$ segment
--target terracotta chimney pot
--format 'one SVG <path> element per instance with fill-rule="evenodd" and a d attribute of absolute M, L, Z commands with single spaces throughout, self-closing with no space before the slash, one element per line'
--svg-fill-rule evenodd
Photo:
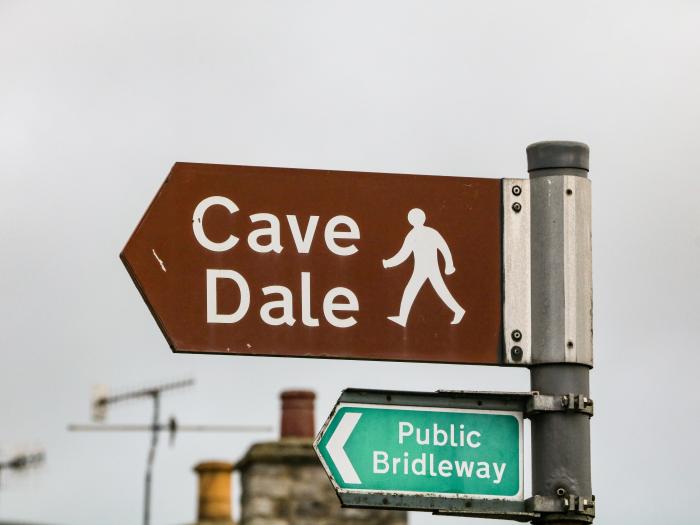
<path fill-rule="evenodd" d="M 231 495 L 231 474 L 235 465 L 227 462 L 212 461 L 200 463 L 193 468 L 199 479 L 198 513 L 197 522 L 207 522 L 233 524 L 232 518 Z"/>
<path fill-rule="evenodd" d="M 314 408 L 315 392 L 308 390 L 288 390 L 282 392 L 280 396 L 282 405 L 281 424 L 281 438 L 313 438 L 315 434 L 314 417 Z"/>

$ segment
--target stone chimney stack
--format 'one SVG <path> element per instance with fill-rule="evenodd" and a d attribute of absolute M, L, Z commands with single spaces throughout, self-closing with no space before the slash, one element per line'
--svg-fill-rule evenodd
<path fill-rule="evenodd" d="M 200 463 L 192 469 L 197 473 L 199 490 L 198 501 L 197 523 L 209 525 L 233 525 L 231 501 L 231 477 L 234 465 L 226 462 L 211 461 Z"/>
<path fill-rule="evenodd" d="M 240 525 L 407 525 L 407 512 L 399 511 L 360 509 L 343 509 L 327 476 L 312 446 L 315 433 L 314 416 L 314 392 L 305 390 L 290 390 L 281 393 L 281 425 L 279 441 L 254 444 L 236 465 L 236 470 L 240 471 L 242 489 Z"/>
<path fill-rule="evenodd" d="M 313 440 L 315 436 L 314 411 L 315 392 L 307 390 L 289 390 L 281 393 L 281 438 L 305 438 Z"/>

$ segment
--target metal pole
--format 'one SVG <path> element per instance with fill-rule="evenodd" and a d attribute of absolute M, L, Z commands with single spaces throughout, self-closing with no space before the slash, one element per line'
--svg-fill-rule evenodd
<path fill-rule="evenodd" d="M 152 474 L 153 466 L 158 439 L 159 431 L 159 414 L 160 410 L 159 403 L 159 391 L 153 391 L 151 395 L 153 399 L 153 416 L 151 430 L 151 443 L 147 459 L 147 463 L 145 476 L 144 509 L 143 521 L 144 525 L 149 525 L 150 521 L 150 504 L 151 496 Z"/>
<path fill-rule="evenodd" d="M 593 505 L 590 460 L 590 417 L 576 408 L 591 403 L 589 396 L 589 371 L 592 366 L 591 217 L 588 145 L 575 142 L 541 142 L 528 146 L 527 151 L 530 182 L 531 230 L 531 272 L 532 342 L 531 389 L 542 394 L 561 396 L 563 404 L 568 402 L 571 410 L 560 412 L 544 412 L 531 417 L 532 453 L 532 493 L 555 503 L 551 511 L 543 514 L 532 523 L 554 525 L 592 523 Z"/>

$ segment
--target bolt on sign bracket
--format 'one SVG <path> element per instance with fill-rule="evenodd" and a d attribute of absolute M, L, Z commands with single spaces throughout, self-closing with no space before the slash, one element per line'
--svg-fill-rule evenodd
<path fill-rule="evenodd" d="M 525 416 L 530 417 L 539 413 L 546 412 L 563 412 L 582 413 L 591 416 L 594 414 L 593 401 L 591 398 L 580 394 L 571 393 L 562 395 L 544 395 L 534 391 L 527 403 L 525 411 Z"/>

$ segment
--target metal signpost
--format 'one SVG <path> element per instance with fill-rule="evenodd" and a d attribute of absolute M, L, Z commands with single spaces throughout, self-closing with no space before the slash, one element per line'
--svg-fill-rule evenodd
<path fill-rule="evenodd" d="M 592 359 L 591 204 L 587 145 L 574 142 L 540 142 L 527 147 L 529 179 L 482 179 L 177 163 L 123 250 L 122 259 L 173 351 L 186 352 L 474 364 L 529 367 L 532 392 L 520 394 L 484 393 L 411 393 L 346 390 L 316 441 L 316 449 L 344 505 L 427 510 L 443 514 L 490 517 L 551 524 L 592 523 L 594 512 L 590 467 L 590 421 L 593 411 L 588 382 Z M 531 421 L 532 463 L 532 497 L 523 494 L 522 419 Z"/>
<path fill-rule="evenodd" d="M 591 234 L 591 190 L 588 178 L 589 150 L 585 144 L 566 142 L 547 142 L 530 145 L 527 150 L 530 192 L 531 222 L 531 324 L 532 336 L 531 390 L 560 397 L 565 401 L 563 411 L 546 411 L 532 417 L 532 489 L 548 512 L 541 521 L 560 524 L 592 521 L 594 514 L 594 499 L 592 493 L 590 451 L 590 421 L 589 370 L 593 366 L 592 347 L 592 257 Z"/>

